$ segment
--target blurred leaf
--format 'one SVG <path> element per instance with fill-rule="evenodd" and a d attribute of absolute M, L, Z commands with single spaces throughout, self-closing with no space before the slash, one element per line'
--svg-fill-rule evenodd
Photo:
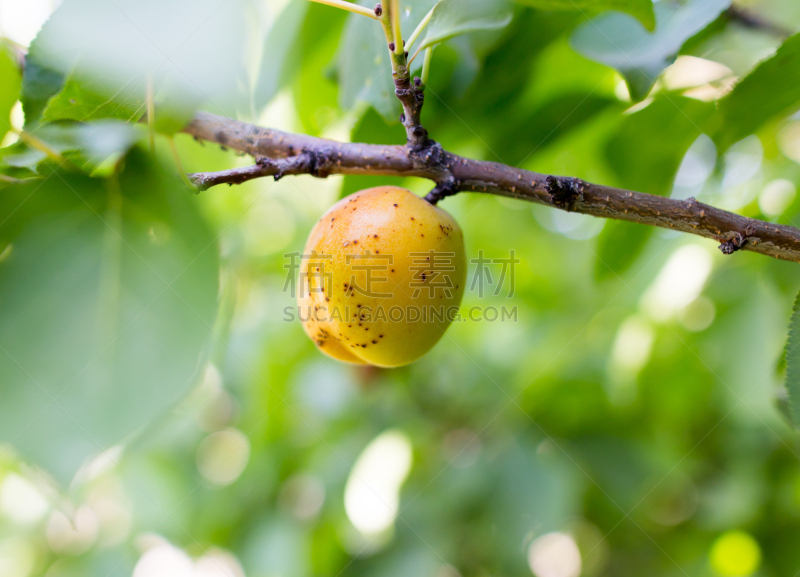
<path fill-rule="evenodd" d="M 262 62 L 253 98 L 255 110 L 259 111 L 275 97 L 280 89 L 287 84 L 298 71 L 299 57 L 300 50 L 297 44 L 298 35 L 301 29 L 311 3 L 305 2 L 289 2 L 277 18 L 267 35 L 264 45 Z"/>
<path fill-rule="evenodd" d="M 154 114 L 155 118 L 154 129 L 158 134 L 173 135 L 182 130 L 192 119 L 202 103 L 200 99 L 191 100 L 186 97 L 181 98 L 175 91 L 170 90 L 167 82 L 167 86 L 162 86 L 160 90 L 156 92 L 154 99 Z"/>
<path fill-rule="evenodd" d="M 40 37 L 47 35 L 52 21 L 47 21 L 44 25 L 37 36 L 30 45 L 26 59 L 20 97 L 25 117 L 25 126 L 29 127 L 38 124 L 50 98 L 59 92 L 65 83 L 65 74 L 53 69 L 47 63 L 47 58 L 41 45 Z"/>
<path fill-rule="evenodd" d="M 338 59 L 340 86 L 339 101 L 341 109 L 349 110 L 361 102 L 372 105 L 386 120 L 397 121 L 400 113 L 400 104 L 394 94 L 391 66 L 386 39 L 379 23 L 359 15 L 350 15 L 346 22 L 340 47 Z M 408 0 L 403 2 L 402 26 L 405 31 L 412 31 L 430 9 L 434 6 L 436 0 Z M 362 0 L 360 4 L 374 6 L 372 0 Z"/>
<path fill-rule="evenodd" d="M 488 30 L 502 28 L 508 25 L 512 16 L 509 5 L 504 0 L 488 2 L 484 0 L 440 0 L 435 6 L 430 22 L 427 27 L 423 38 L 417 50 L 432 46 L 459 35 L 480 30 Z"/>
<path fill-rule="evenodd" d="M 297 43 L 298 49 L 302 54 L 302 61 L 292 88 L 295 104 L 305 132 L 317 137 L 340 117 L 337 106 L 338 87 L 335 76 L 335 55 L 337 51 L 342 31 L 346 18 L 346 12 L 339 10 L 330 10 L 328 6 L 313 3 L 309 3 L 309 9 L 300 34 L 303 41 Z"/>
<path fill-rule="evenodd" d="M 671 192 L 676 174 L 688 149 L 701 133 L 700 125 L 713 113 L 713 105 L 690 99 L 664 95 L 642 110 L 626 116 L 616 133 L 610 138 L 605 151 L 607 160 L 619 181 L 620 187 L 665 196 Z M 623 222 L 608 221 L 598 239 L 595 279 L 602 280 L 623 274 L 635 263 L 655 230 L 651 227 Z"/>
<path fill-rule="evenodd" d="M 233 115 L 237 109 L 244 108 L 248 82 L 243 57 L 247 49 L 247 23 L 249 7 L 247 0 L 229 0 L 221 4 L 214 0 L 119 0 L 109 3 L 92 0 L 65 0 L 52 15 L 35 40 L 37 66 L 79 79 L 84 90 L 98 97 L 128 102 L 133 97 L 144 100 L 150 83 L 154 88 L 167 84 L 176 99 L 190 106 L 199 101 L 216 113 Z M 68 97 L 67 102 L 59 103 L 52 116 L 72 106 L 81 106 L 80 102 L 71 103 Z M 48 91 L 40 91 L 40 100 Z"/>
<path fill-rule="evenodd" d="M 561 37 L 574 27 L 577 17 L 576 13 L 566 12 L 553 12 L 521 11 L 504 32 L 500 41 L 486 56 L 478 77 L 464 99 L 465 104 L 458 113 L 469 123 L 481 122 L 486 118 L 496 119 L 497 115 L 507 113 L 513 104 L 526 104 L 526 85 L 531 82 L 531 76 L 535 72 L 537 60 Z M 532 29 L 537 30 L 537 40 L 532 45 L 529 35 Z M 499 127 L 506 126 L 506 123 L 492 122 L 491 125 Z M 426 107 L 436 103 L 436 99 L 430 99 L 426 103 Z M 508 74 L 508 70 L 515 70 L 514 74 Z M 471 119 L 463 115 L 472 115 Z M 488 85 L 493 89 L 487 90 Z"/>
<path fill-rule="evenodd" d="M 351 142 L 365 142 L 377 144 L 395 144 L 404 140 L 406 134 L 399 123 L 389 125 L 374 109 L 369 108 L 355 126 L 351 134 Z M 349 175 L 344 177 L 340 196 L 344 197 L 357 191 L 386 184 L 386 177 L 366 175 Z"/>
<path fill-rule="evenodd" d="M 800 292 L 795 300 L 793 311 L 789 326 L 789 333 L 785 348 L 786 366 L 786 376 L 785 385 L 788 395 L 788 402 L 792 420 L 796 428 L 800 427 Z"/>
<path fill-rule="evenodd" d="M 610 220 L 605 223 L 597 243 L 597 258 L 595 262 L 595 278 L 599 281 L 620 277 L 634 264 L 645 248 L 655 229 L 641 224 Z"/>
<path fill-rule="evenodd" d="M 671 191 L 676 173 L 687 150 L 702 132 L 702 128 L 714 111 L 714 104 L 681 97 L 664 95 L 658 97 L 644 109 L 626 116 L 617 131 L 610 137 L 605 151 L 608 162 L 618 178 L 621 187 L 651 194 L 666 195 Z"/>
<path fill-rule="evenodd" d="M 55 572 L 51 569 L 48 573 L 53 573 L 60 577 L 130 577 L 134 570 L 135 552 L 129 545 L 108 550 L 93 551 L 88 554 L 77 557 L 70 556 L 59 560 L 54 566 Z"/>
<path fill-rule="evenodd" d="M 64 157 L 69 164 L 90 174 L 111 157 L 125 155 L 141 136 L 140 128 L 117 121 L 105 120 L 88 123 L 54 124 L 42 125 L 31 132 L 27 143 L 25 136 L 13 146 L 6 149 L 0 157 L 0 164 L 17 168 L 25 168 L 37 172 L 38 165 L 46 160 L 50 163 L 56 160 L 52 158 L 39 145 Z"/>
<path fill-rule="evenodd" d="M 586 10 L 613 10 L 627 13 L 636 18 L 650 31 L 655 29 L 655 18 L 652 0 L 525 0 L 516 0 L 517 2 L 543 10 L 577 10 L 582 12 Z"/>
<path fill-rule="evenodd" d="M 602 16 L 580 26 L 573 34 L 571 42 L 577 51 L 591 59 L 616 69 L 625 77 L 632 99 L 638 102 L 646 97 L 661 72 L 674 61 L 682 45 L 690 38 L 715 21 L 719 14 L 730 5 L 731 0 L 689 0 L 681 5 L 669 0 L 665 0 L 654 5 L 657 25 L 654 32 L 649 33 L 632 17 L 622 14 L 611 14 Z"/>
<path fill-rule="evenodd" d="M 494 506 L 492 510 L 494 525 L 496 529 L 495 546 L 504 553 L 516 569 L 506 572 L 510 574 L 519 574 L 525 567 L 525 558 L 518 554 L 518 543 L 523 542 L 533 530 L 537 535 L 561 529 L 575 513 L 576 496 L 583 490 L 583 480 L 574 464 L 568 460 L 560 450 L 546 440 L 542 442 L 551 453 L 537 453 L 537 446 L 522 438 L 493 466 L 499 484 L 493 494 Z"/>
<path fill-rule="evenodd" d="M 117 183 L 58 173 L 43 181 L 6 188 L 0 200 L 3 214 L 11 215 L 0 226 L 0 240 L 12 248 L 0 268 L 0 388 L 4 401 L 0 406 L 0 437 L 13 443 L 26 459 L 43 466 L 65 484 L 87 458 L 120 442 L 172 407 L 195 383 L 216 312 L 218 257 L 214 238 L 200 217 L 188 192 L 177 177 L 169 176 L 136 150 L 127 157 L 127 167 Z"/>
<path fill-rule="evenodd" d="M 19 68 L 13 55 L 4 43 L 0 40 L 0 142 L 10 126 L 10 112 L 19 97 L 21 85 L 21 80 Z"/>
<path fill-rule="evenodd" d="M 586 123 L 611 106 L 618 104 L 617 100 L 598 95 L 575 92 L 555 96 L 534 110 L 522 116 L 518 113 L 513 113 L 514 118 L 503 119 L 496 128 L 490 148 L 508 164 L 518 166 L 528 159 L 536 152 L 551 144 L 558 139 Z M 524 126 L 525 130 L 520 132 L 520 126 Z"/>
<path fill-rule="evenodd" d="M 721 115 L 720 129 L 714 138 L 723 149 L 756 131 L 763 125 L 774 118 L 795 112 L 800 104 L 800 33 L 789 38 L 772 57 L 761 62 L 751 73 L 738 83 L 731 93 L 718 102 Z"/>
<path fill-rule="evenodd" d="M 105 82 L 94 79 L 88 79 L 82 80 L 73 75 L 67 79 L 61 91 L 50 100 L 43 112 L 42 117 L 43 122 L 51 122 L 59 120 L 68 120 L 85 121 L 110 118 L 130 122 L 134 122 L 140 118 L 144 112 L 146 104 L 145 92 L 141 88 L 141 82 L 135 83 L 137 90 L 131 90 L 131 84 L 122 87 L 113 95 L 107 94 Z"/>

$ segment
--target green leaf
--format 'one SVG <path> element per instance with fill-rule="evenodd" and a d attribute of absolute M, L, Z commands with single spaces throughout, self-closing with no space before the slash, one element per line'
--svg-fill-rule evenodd
<path fill-rule="evenodd" d="M 770 120 L 791 114 L 800 106 L 800 33 L 788 38 L 772 57 L 763 61 L 733 89 L 729 95 L 719 101 L 720 121 L 720 129 L 715 136 L 717 143 L 724 149 L 757 130 Z"/>
<path fill-rule="evenodd" d="M 30 127 L 38 124 L 50 98 L 59 92 L 65 83 L 65 73 L 55 70 L 47 63 L 48 59 L 41 46 L 42 42 L 40 38 L 47 35 L 52 24 L 49 19 L 44 25 L 37 36 L 30 45 L 26 59 L 20 97 L 25 117 L 25 126 Z"/>
<path fill-rule="evenodd" d="M 597 242 L 597 257 L 595 263 L 595 279 L 601 281 L 618 278 L 630 269 L 644 250 L 655 229 L 641 224 L 609 220 L 605 224 Z"/>
<path fill-rule="evenodd" d="M 361 102 L 371 105 L 388 120 L 396 121 L 400 113 L 400 104 L 395 96 L 390 59 L 385 37 L 378 22 L 359 15 L 350 15 L 346 22 L 340 47 L 338 61 L 340 84 L 339 102 L 341 109 L 349 110 Z M 411 32 L 434 5 L 436 0 L 408 0 L 403 2 L 402 29 Z M 361 0 L 361 4 L 367 6 L 376 4 L 370 0 Z"/>
<path fill-rule="evenodd" d="M 309 11 L 299 36 L 304 39 L 297 47 L 301 54 L 301 62 L 298 67 L 298 73 L 292 85 L 292 91 L 299 118 L 303 125 L 304 132 L 317 137 L 339 118 L 337 107 L 338 88 L 335 76 L 335 63 L 331 63 L 331 55 L 336 53 L 346 18 L 346 12 L 339 10 L 332 10 L 327 6 L 309 2 Z"/>
<path fill-rule="evenodd" d="M 21 78 L 19 69 L 13 55 L 4 42 L 0 41 L 0 142 L 10 127 L 10 112 L 19 97 L 21 85 Z"/>
<path fill-rule="evenodd" d="M 638 101 L 645 98 L 664 69 L 673 63 L 682 45 L 690 38 L 701 31 L 715 20 L 721 12 L 729 7 L 731 0 L 688 0 L 681 4 L 666 0 L 655 5 L 656 29 L 650 34 L 633 18 L 624 14 L 611 14 L 602 16 L 582 25 L 573 33 L 571 41 L 574 48 L 586 57 L 616 69 L 625 77 L 632 99 Z"/>
<path fill-rule="evenodd" d="M 480 30 L 488 30 L 502 28 L 508 25 L 513 16 L 506 1 L 466 0 L 439 0 L 434 9 L 433 14 L 418 49 L 420 50 L 442 42 L 459 35 Z"/>
<path fill-rule="evenodd" d="M 530 112 L 521 113 L 510 109 L 508 116 L 498 113 L 498 117 L 503 119 L 497 126 L 490 142 L 491 150 L 500 156 L 505 163 L 517 166 L 529 159 L 538 151 L 542 150 L 570 132 L 584 125 L 612 106 L 619 106 L 619 100 L 590 93 L 577 91 L 564 94 L 558 94 Z M 519 130 L 520 125 L 527 127 L 523 132 Z"/>
<path fill-rule="evenodd" d="M 621 187 L 653 194 L 667 195 L 671 192 L 676 174 L 688 149 L 701 133 L 701 127 L 705 119 L 713 114 L 713 104 L 680 97 L 662 96 L 641 111 L 626 116 L 616 133 L 610 138 L 605 150 L 607 161 L 615 174 Z M 595 278 L 600 281 L 624 274 L 635 262 L 645 248 L 654 231 L 652 227 L 622 222 L 607 222 L 598 240 L 595 267 Z"/>
<path fill-rule="evenodd" d="M 790 321 L 788 338 L 785 349 L 786 363 L 786 377 L 785 386 L 787 391 L 790 410 L 793 422 L 796 427 L 800 428 L 800 292 L 795 299 L 792 316 Z"/>
<path fill-rule="evenodd" d="M 519 3 L 543 10 L 577 10 L 583 12 L 587 10 L 597 11 L 602 10 L 613 10 L 629 14 L 639 20 L 649 31 L 654 31 L 656 24 L 652 0 L 535 0 L 515 0 Z"/>
<path fill-rule="evenodd" d="M 350 141 L 355 142 L 365 142 L 389 145 L 404 141 L 405 133 L 399 123 L 387 124 L 386 120 L 373 109 L 369 108 L 356 124 L 352 131 Z M 386 178 L 381 176 L 363 175 L 348 175 L 344 177 L 340 196 L 344 197 L 361 190 L 386 184 Z"/>
<path fill-rule="evenodd" d="M 130 82 L 125 86 L 120 86 L 114 94 L 108 94 L 106 84 L 103 80 L 89 78 L 81 79 L 74 75 L 67 79 L 61 91 L 49 101 L 42 115 L 42 121 L 49 122 L 60 120 L 85 121 L 110 118 L 133 123 L 143 115 L 146 105 L 145 93 L 141 88 L 143 78 Z"/>
<path fill-rule="evenodd" d="M 55 159 L 46 151 L 52 151 L 63 157 L 69 166 L 78 168 L 88 173 L 92 173 L 106 163 L 109 158 L 117 159 L 126 154 L 137 141 L 141 138 L 143 127 L 132 126 L 118 121 L 105 120 L 88 123 L 54 124 L 45 124 L 32 131 L 30 139 L 22 139 L 12 147 L 7 148 L 0 157 L 0 164 L 17 168 L 25 168 L 36 172 L 40 164 L 47 161 L 45 172 L 50 170 Z M 37 147 L 34 142 L 44 145 Z"/>
<path fill-rule="evenodd" d="M 263 59 L 253 98 L 254 107 L 258 112 L 275 97 L 280 89 L 290 82 L 298 70 L 299 55 L 298 36 L 310 7 L 312 3 L 304 1 L 302 2 L 289 2 L 277 18 L 267 35 L 264 45 Z"/>
<path fill-rule="evenodd" d="M 6 188 L 0 199 L 0 213 L 10 215 L 0 226 L 0 243 L 10 246 L 0 269 L 0 347 L 0 438 L 13 444 L 26 459 L 44 467 L 65 483 L 89 457 L 119 443 L 167 411 L 190 390 L 203 366 L 203 354 L 215 317 L 218 286 L 218 258 L 215 239 L 199 215 L 195 203 L 178 177 L 168 174 L 136 150 L 127 157 L 127 168 L 116 183 L 58 172 L 44 181 Z"/>
<path fill-rule="evenodd" d="M 621 187 L 651 194 L 666 195 L 671 192 L 675 176 L 687 150 L 702 132 L 702 128 L 714 111 L 714 105 L 683 97 L 663 95 L 655 99 L 649 106 L 635 113 L 625 116 L 619 128 L 610 138 L 605 150 L 607 161 L 614 172 Z"/>
<path fill-rule="evenodd" d="M 199 102 L 216 113 L 232 115 L 238 110 L 246 108 L 249 86 L 243 55 L 247 51 L 249 8 L 248 0 L 229 0 L 223 3 L 212 0 L 178 0 L 167 2 L 155 0 L 116 0 L 112 3 L 92 0 L 65 0 L 52 15 L 37 37 L 32 48 L 38 70 L 51 72 L 43 86 L 31 94 L 33 116 L 54 93 L 58 74 L 76 81 L 78 86 L 67 86 L 67 91 L 53 105 L 48 118 L 98 118 L 93 110 L 106 99 L 112 99 L 100 111 L 111 109 L 104 117 L 120 117 L 122 113 L 114 109 L 116 103 L 127 109 L 132 100 L 144 101 L 149 88 L 167 87 L 175 100 L 190 108 Z M 85 104 L 80 98 L 89 98 Z"/>

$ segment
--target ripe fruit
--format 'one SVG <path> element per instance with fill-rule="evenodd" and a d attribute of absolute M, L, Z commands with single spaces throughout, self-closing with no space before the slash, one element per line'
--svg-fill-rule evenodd
<path fill-rule="evenodd" d="M 449 214 L 403 188 L 384 186 L 361 191 L 339 201 L 317 223 L 309 236 L 300 270 L 299 294 L 300 316 L 307 334 L 324 353 L 342 361 L 386 367 L 394 367 L 411 363 L 429 351 L 443 335 L 458 309 L 463 293 L 466 275 L 466 261 L 462 231 Z"/>

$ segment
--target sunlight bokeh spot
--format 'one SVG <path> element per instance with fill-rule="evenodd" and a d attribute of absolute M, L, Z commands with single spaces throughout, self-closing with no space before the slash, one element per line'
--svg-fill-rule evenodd
<path fill-rule="evenodd" d="M 205 480 L 216 485 L 228 485 L 234 482 L 243 472 L 248 462 L 250 454 L 250 444 L 248 438 L 240 431 L 233 429 L 229 429 L 208 435 L 200 444 L 197 451 L 197 464 L 198 470 Z"/>
<path fill-rule="evenodd" d="M 753 537 L 744 531 L 732 531 L 722 534 L 712 545 L 710 556 L 711 565 L 715 572 L 723 577 L 746 577 L 753 574 L 759 567 L 761 560 L 761 551 L 759 545 Z"/>
<path fill-rule="evenodd" d="M 74 554 L 80 554 L 90 549 L 97 539 L 99 527 L 99 519 L 95 512 L 88 506 L 82 505 L 75 512 L 71 519 L 63 511 L 53 511 L 48 519 L 45 532 L 48 545 L 54 552 Z"/>
<path fill-rule="evenodd" d="M 12 537 L 0 541 L 0 574 L 4 577 L 29 577 L 32 573 L 36 563 L 36 558 L 37 552 L 31 542 L 20 537 Z"/>
<path fill-rule="evenodd" d="M 345 490 L 345 510 L 352 524 L 363 534 L 370 535 L 381 533 L 392 526 L 397 515 L 398 511 L 400 489 L 410 471 L 412 462 L 412 447 L 407 435 L 398 431 L 387 431 L 375 438 L 363 451 L 357 460 L 348 479 Z"/>
<path fill-rule="evenodd" d="M 27 480 L 12 472 L 4 479 L 0 488 L 0 511 L 14 522 L 25 525 L 37 523 L 45 514 L 49 507 L 49 503 L 41 493 Z"/>
<path fill-rule="evenodd" d="M 528 561 L 530 569 L 536 577 L 579 577 L 582 570 L 582 563 L 580 551 L 572 535 L 560 532 L 552 532 L 539 537 L 532 542 L 528 550 Z"/>
<path fill-rule="evenodd" d="M 695 244 L 690 244 L 679 248 L 671 255 L 653 283 L 642 298 L 642 305 L 652 318 L 663 322 L 671 319 L 682 309 L 691 303 L 699 296 L 705 285 L 712 270 L 712 259 L 707 249 Z"/>
<path fill-rule="evenodd" d="M 759 208 L 764 215 L 773 218 L 781 215 L 792 203 L 796 196 L 796 190 L 795 186 L 791 181 L 784 179 L 777 179 L 769 182 L 765 185 L 758 199 Z"/>
<path fill-rule="evenodd" d="M 171 545 L 163 544 L 152 548 L 144 553 L 135 566 L 132 577 L 194 577 L 194 565 L 190 557 L 183 551 Z"/>
<path fill-rule="evenodd" d="M 219 549 L 212 549 L 199 558 L 195 563 L 193 577 L 245 577 L 245 573 L 238 559 L 230 552 Z"/>

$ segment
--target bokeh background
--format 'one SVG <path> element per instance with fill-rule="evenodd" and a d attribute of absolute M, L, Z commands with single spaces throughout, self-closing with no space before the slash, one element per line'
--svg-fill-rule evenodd
<path fill-rule="evenodd" d="M 77 81 L 50 111 L 54 121 L 89 120 L 112 100 L 82 101 L 88 84 L 110 85 L 123 76 L 141 117 L 142 82 L 126 82 L 159 61 L 157 103 L 165 119 L 150 153 L 146 126 L 83 136 L 96 148 L 54 148 L 82 154 L 94 176 L 58 175 L 20 134 L 43 109 L 19 104 L 20 81 L 14 65 L 0 65 L 0 100 L 8 100 L 9 128 L 0 122 L 8 178 L 44 177 L 27 183 L 3 182 L 1 219 L 0 340 L 3 351 L 0 414 L 0 575 L 7 577 L 131 576 L 136 577 L 364 577 L 797 576 L 800 561 L 800 445 L 785 411 L 783 345 L 800 274 L 797 265 L 743 252 L 724 257 L 710 240 L 572 214 L 492 196 L 462 194 L 442 202 L 465 230 L 468 258 L 520 259 L 514 275 L 484 291 L 467 290 L 463 307 L 516 307 L 516 320 L 456 322 L 432 352 L 410 367 L 393 370 L 353 368 L 321 356 L 297 322 L 286 322 L 288 254 L 301 251 L 312 225 L 337 198 L 368 186 L 394 182 L 424 195 L 430 182 L 369 177 L 266 179 L 191 195 L 179 174 L 247 165 L 253 161 L 170 129 L 196 107 L 281 129 L 353 141 L 403 143 L 397 107 L 388 91 L 388 66 L 369 20 L 303 1 L 126 2 L 89 2 L 52 20 L 38 51 L 55 70 L 67 66 Z M 548 11 L 531 2 L 512 7 L 513 19 L 506 28 L 463 36 L 435 49 L 423 120 L 435 139 L 460 154 L 708 204 L 775 222 L 800 225 L 800 116 L 786 115 L 748 130 L 747 109 L 721 141 L 709 127 L 718 100 L 784 42 L 780 31 L 749 28 L 718 10 L 694 29 L 684 20 L 654 43 L 626 52 L 643 68 L 656 66 L 657 83 L 640 103 L 619 71 L 591 59 L 594 10 Z M 0 0 L 0 34 L 11 48 L 29 46 L 58 0 Z M 738 5 L 791 33 L 800 29 L 800 5 L 794 0 L 752 0 Z M 160 300 L 164 286 L 148 286 L 127 250 L 144 254 L 148 263 L 181 286 L 177 299 Z M 116 336 L 133 325 L 102 370 L 94 371 L 93 334 Z M 681 55 L 661 73 L 657 62 L 676 42 Z M 18 393 L 36 389 L 28 380 L 55 387 L 49 399 Z M 104 25 L 116 10 L 130 11 L 119 28 Z M 145 314 L 139 299 L 144 293 L 158 305 Z M 30 133 L 50 138 L 43 120 Z M 101 256 L 119 249 L 123 257 L 106 262 Z M 420 20 L 419 1 L 405 18 Z M 111 169 L 104 159 L 121 145 Z"/>

